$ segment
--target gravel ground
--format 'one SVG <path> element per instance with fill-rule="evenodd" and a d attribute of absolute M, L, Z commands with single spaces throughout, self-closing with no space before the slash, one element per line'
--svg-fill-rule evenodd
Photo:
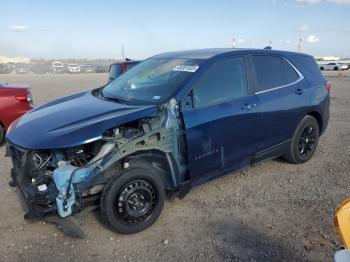
<path fill-rule="evenodd" d="M 0 148 L 0 261 L 165 261 L 331 261 L 335 251 L 341 247 L 333 225 L 334 210 L 339 202 L 350 194 L 349 174 L 350 170 L 350 72 L 346 72 L 344 77 L 332 72 L 327 72 L 328 78 L 333 84 L 331 95 L 331 115 L 327 132 L 321 137 L 315 156 L 307 163 L 300 165 L 293 165 L 279 159 L 267 162 L 215 181 L 193 190 L 182 200 L 168 200 L 160 218 L 152 227 L 145 231 L 134 235 L 122 235 L 114 233 L 101 225 L 98 211 L 87 214 L 83 225 L 87 236 L 84 240 L 73 239 L 66 236 L 51 224 L 24 220 L 16 189 L 8 187 L 11 165 L 9 159 L 4 159 L 5 147 Z M 100 86 L 107 80 L 107 74 L 93 74 L 89 75 L 0 75 L 0 81 L 27 83 L 31 86 L 36 106 L 50 100 L 80 91 Z"/>

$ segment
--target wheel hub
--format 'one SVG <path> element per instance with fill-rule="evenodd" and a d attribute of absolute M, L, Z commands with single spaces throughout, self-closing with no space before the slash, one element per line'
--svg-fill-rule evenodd
<path fill-rule="evenodd" d="M 117 217 L 121 219 L 124 222 L 130 224 L 130 223 L 141 222 L 147 219 L 151 214 L 154 209 L 156 202 L 156 193 L 153 186 L 145 180 L 134 180 L 122 188 L 117 198 L 116 205 L 116 209 Z"/>
<path fill-rule="evenodd" d="M 135 193 L 131 195 L 129 200 L 128 201 L 129 206 L 134 210 L 137 210 L 143 207 L 144 207 L 144 198 L 143 194 L 139 193 Z"/>

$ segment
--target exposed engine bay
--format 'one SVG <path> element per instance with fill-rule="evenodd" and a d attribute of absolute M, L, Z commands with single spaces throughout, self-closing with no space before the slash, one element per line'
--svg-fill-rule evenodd
<path fill-rule="evenodd" d="M 10 184 L 19 187 L 29 208 L 27 218 L 39 218 L 49 215 L 57 215 L 62 218 L 68 217 L 72 214 L 80 211 L 86 207 L 97 203 L 105 185 L 112 176 L 118 175 L 118 171 L 129 167 L 141 156 L 148 156 L 153 165 L 164 172 L 164 183 L 167 189 L 175 190 L 179 184 L 186 179 L 185 164 L 186 166 L 185 147 L 182 131 L 182 123 L 179 117 L 178 107 L 175 100 L 171 100 L 165 105 L 159 106 L 157 112 L 150 117 L 131 122 L 125 125 L 109 129 L 97 140 L 71 148 L 51 150 L 26 150 L 11 144 L 7 144 L 7 155 L 12 157 L 14 167 Z"/>

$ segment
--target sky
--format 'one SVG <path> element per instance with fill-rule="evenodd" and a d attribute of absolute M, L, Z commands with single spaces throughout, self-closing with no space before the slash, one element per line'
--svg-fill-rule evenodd
<path fill-rule="evenodd" d="M 0 0 L 0 56 L 27 56 L 33 58 L 86 58 L 90 59 L 103 58 L 122 58 L 122 44 L 127 58 L 142 59 L 163 52 L 192 49 L 219 47 L 232 47 L 233 38 L 238 48 L 263 48 L 271 43 L 273 49 L 298 51 L 299 38 L 303 38 L 302 51 L 315 56 L 336 56 L 350 57 L 350 0 L 248 0 L 244 1 L 222 0 L 179 0 L 175 1 L 161 0 L 131 0 L 127 1 L 97 0 L 54 1 L 26 0 Z"/>

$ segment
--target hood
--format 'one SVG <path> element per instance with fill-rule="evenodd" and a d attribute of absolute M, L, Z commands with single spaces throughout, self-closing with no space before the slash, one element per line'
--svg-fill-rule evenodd
<path fill-rule="evenodd" d="M 11 143 L 27 149 L 52 149 L 72 147 L 99 139 L 105 131 L 111 128 L 120 126 L 128 122 L 143 118 L 152 114 L 156 109 L 156 105 L 137 106 L 122 104 L 106 100 L 96 97 L 89 91 L 56 100 L 36 108 L 26 114 L 13 124 L 6 137 Z"/>

